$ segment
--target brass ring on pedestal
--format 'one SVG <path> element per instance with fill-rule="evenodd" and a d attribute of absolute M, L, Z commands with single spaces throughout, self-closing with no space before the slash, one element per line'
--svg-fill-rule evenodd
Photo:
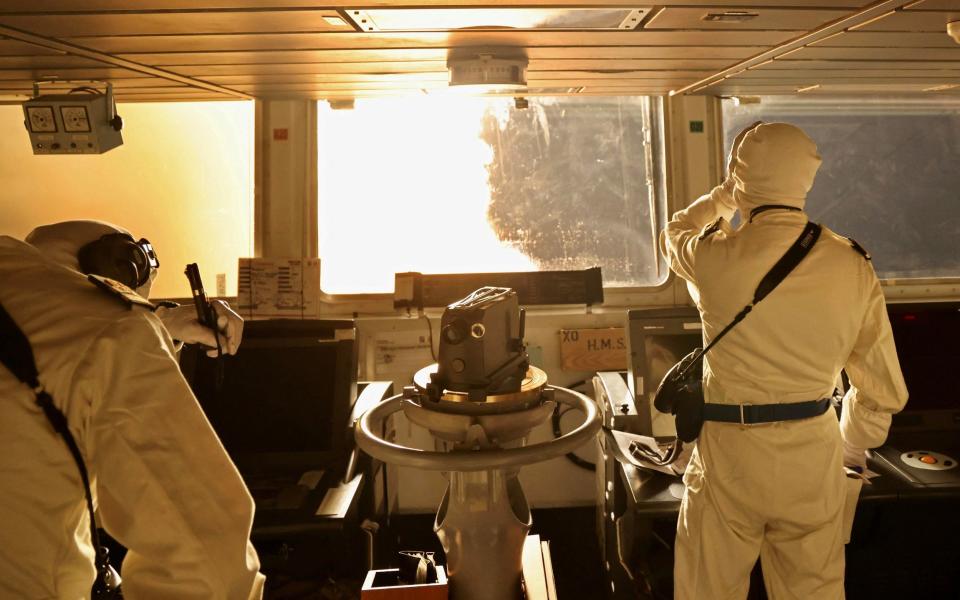
<path fill-rule="evenodd" d="M 543 370 L 531 365 L 528 369 L 525 377 L 521 384 L 521 389 L 517 392 L 501 394 L 492 394 L 485 397 L 484 404 L 512 403 L 520 404 L 528 403 L 539 398 L 541 392 L 547 382 L 547 375 Z M 419 370 L 414 376 L 413 381 L 416 387 L 423 393 L 431 382 L 431 375 L 438 371 L 438 364 L 435 363 Z M 468 393 L 459 391 L 445 389 L 441 397 L 441 401 L 457 403 L 470 403 Z"/>

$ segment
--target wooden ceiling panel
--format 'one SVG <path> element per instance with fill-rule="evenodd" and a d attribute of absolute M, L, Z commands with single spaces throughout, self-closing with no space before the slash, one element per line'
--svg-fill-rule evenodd
<path fill-rule="evenodd" d="M 899 61 L 960 61 L 960 45 L 953 48 L 912 48 L 888 47 L 874 48 L 852 47 L 833 47 L 811 46 L 788 55 L 791 60 L 802 59 L 837 60 Z"/>
<path fill-rule="evenodd" d="M 960 46 L 944 31 L 942 32 L 919 33 L 899 32 L 866 32 L 860 31 L 850 32 L 827 38 L 813 45 L 817 47 L 864 47 L 887 48 L 947 48 L 960 49 Z"/>
<path fill-rule="evenodd" d="M 742 6 L 724 6 L 722 7 L 676 8 L 666 8 L 645 25 L 644 29 L 725 30 L 810 30 L 848 15 L 850 10 L 794 9 L 764 8 L 746 9 Z M 745 21 L 709 20 L 703 19 L 709 14 L 718 14 L 731 11 L 751 13 L 757 16 Z"/>
<path fill-rule="evenodd" d="M 906 9 L 912 11 L 919 11 L 934 10 L 939 11 L 958 10 L 957 0 L 924 0 L 918 4 L 910 6 Z"/>
<path fill-rule="evenodd" d="M 186 88 L 190 87 L 173 81 L 152 77 L 140 77 L 127 79 L 128 78 L 110 79 L 115 90 L 133 88 Z M 91 83 L 88 81 L 52 81 L 41 84 L 41 93 L 65 93 L 74 88 Z M 32 88 L 33 79 L 0 79 L 0 87 L 10 88 L 14 87 L 27 90 Z"/>
<path fill-rule="evenodd" d="M 76 0 L 3 0 L 1 13 L 31 13 L 35 14 L 71 12 L 75 11 L 90 12 L 154 11 L 173 10 L 252 9 L 277 8 L 308 8 L 316 6 L 317 2 L 309 0 L 84 0 L 81 7 Z"/>
<path fill-rule="evenodd" d="M 125 104 L 186 102 L 231 101 L 238 101 L 239 99 L 234 97 L 218 95 L 197 90 L 196 92 L 184 92 L 175 97 L 171 97 L 163 95 L 158 96 L 147 94 L 134 94 L 125 96 L 118 101 L 121 105 Z"/>
<path fill-rule="evenodd" d="M 104 63 L 86 58 L 69 55 L 51 54 L 42 56 L 0 56 L 0 69 L 39 69 L 43 70 L 50 69 L 56 70 L 61 68 L 65 69 L 86 67 L 90 68 L 105 67 Z"/>
<path fill-rule="evenodd" d="M 274 51 L 281 50 L 425 48 L 446 48 L 472 46 L 532 48 L 536 47 L 625 46 L 703 46 L 716 47 L 771 46 L 796 37 L 803 32 L 777 31 L 737 32 L 725 31 L 710 32 L 606 31 L 501 31 L 469 32 L 384 33 L 274 34 L 246 35 L 197 35 L 98 37 L 69 37 L 63 41 L 112 54 L 128 54 L 170 52 Z"/>
<path fill-rule="evenodd" d="M 202 91 L 173 81 L 150 77 L 128 79 L 112 79 L 116 99 L 121 100 L 126 94 L 141 94 L 164 95 L 168 97 L 173 97 L 187 92 Z M 0 96 L 17 96 L 23 99 L 27 99 L 33 95 L 33 79 L 0 79 Z M 83 83 L 79 81 L 71 82 L 49 82 L 41 85 L 41 94 L 63 94 Z"/>
<path fill-rule="evenodd" d="M 412 73 L 438 71 L 446 71 L 446 61 L 442 59 L 437 60 L 360 62 L 336 62 L 322 63 L 318 62 L 300 63 L 203 65 L 178 65 L 170 68 L 181 74 L 188 76 L 202 76 L 209 80 L 219 76 L 288 75 L 294 77 L 311 74 L 375 73 Z"/>
<path fill-rule="evenodd" d="M 626 88 L 617 86 L 599 85 L 592 85 L 588 86 L 583 86 L 580 92 L 576 96 L 593 95 L 665 95 L 672 89 L 668 87 L 649 87 L 639 86 Z"/>
<path fill-rule="evenodd" d="M 16 40 L 0 37 L 0 56 L 63 56 L 64 53 L 45 48 L 42 48 Z"/>
<path fill-rule="evenodd" d="M 0 12 L 0 24 L 32 32 L 41 35 L 58 38 L 92 36 L 169 35 L 226 34 L 267 32 L 276 33 L 342 31 L 353 31 L 353 27 L 341 20 L 341 26 L 330 25 L 323 17 L 340 17 L 335 10 L 320 10 L 251 11 L 237 12 L 176 12 L 62 15 L 5 15 Z"/>
<path fill-rule="evenodd" d="M 235 97 L 220 95 L 202 90 L 192 90 L 181 92 L 174 96 L 167 94 L 157 94 L 145 93 L 127 94 L 117 97 L 119 113 L 123 116 L 123 104 L 142 103 L 196 102 L 217 101 L 235 101 L 240 100 Z"/>
<path fill-rule="evenodd" d="M 281 64 L 304 64 L 354 62 L 377 62 L 439 60 L 446 60 L 446 51 L 442 49 L 413 48 L 398 50 L 385 50 L 369 49 L 360 51 L 352 50 L 315 50 L 259 52 L 255 51 L 203 52 L 133 53 L 116 55 L 122 58 L 144 64 L 174 70 L 186 66 L 196 66 L 201 70 L 208 65 L 256 64 L 264 65 Z"/>
<path fill-rule="evenodd" d="M 386 81 L 370 82 L 366 81 L 341 83 L 332 82 L 326 83 L 273 84 L 267 85 L 253 84 L 235 86 L 235 88 L 254 95 L 261 94 L 275 95 L 290 92 L 312 92 L 388 89 L 438 89 L 449 90 L 446 81 L 423 80 L 415 82 L 404 81 L 394 82 Z M 642 87 L 650 89 L 668 90 L 687 81 L 685 80 L 625 80 L 607 79 L 591 82 L 592 84 L 618 88 L 631 87 Z M 575 79 L 543 79 L 529 82 L 528 88 L 554 88 L 577 87 L 585 84 Z M 518 95 L 525 95 L 522 90 L 514 93 Z"/>
<path fill-rule="evenodd" d="M 126 95 L 145 95 L 147 94 L 156 96 L 175 97 L 188 92 L 201 91 L 187 86 L 162 85 L 155 87 L 147 87 L 116 89 L 115 94 L 116 100 L 121 101 Z M 0 95 L 5 96 L 18 96 L 24 99 L 32 98 L 32 90 L 28 87 L 9 85 L 9 82 L 0 81 Z M 45 93 L 66 93 L 70 88 L 62 88 L 55 90 L 46 90 Z M 212 92 L 204 92 L 207 93 L 216 95 Z"/>
<path fill-rule="evenodd" d="M 960 20 L 960 2 L 956 2 L 953 11 L 908 10 L 904 11 L 898 11 L 894 14 L 857 29 L 857 31 L 888 31 L 911 32 L 933 32 L 940 33 L 946 36 L 946 26 L 948 22 Z"/>
<path fill-rule="evenodd" d="M 665 81 L 680 82 L 698 79 L 710 73 L 709 71 L 636 71 L 632 70 L 616 71 L 563 70 L 562 70 L 540 70 L 536 71 L 528 71 L 528 82 L 549 79 L 580 80 L 585 83 L 592 82 L 597 79 L 611 79 L 654 82 L 659 81 Z"/>
<path fill-rule="evenodd" d="M 19 79 L 35 81 L 40 80 L 78 81 L 85 80 L 110 80 L 126 78 L 152 78 L 149 75 L 119 68 L 104 68 L 54 69 L 47 68 L 41 69 L 0 69 L 0 80 L 15 80 Z"/>
<path fill-rule="evenodd" d="M 308 74 L 275 76 L 267 75 L 240 75 L 207 77 L 208 81 L 226 85 L 232 88 L 239 88 L 249 86 L 259 86 L 317 84 L 334 83 L 338 84 L 361 83 L 376 83 L 407 84 L 425 81 L 441 82 L 445 84 L 449 81 L 449 74 L 445 69 L 440 71 L 408 73 L 376 74 L 354 74 L 350 73 L 338 74 Z"/>
<path fill-rule="evenodd" d="M 237 75 L 208 77 L 207 81 L 238 89 L 248 86 L 260 86 L 339 83 L 363 82 L 370 83 L 383 82 L 392 84 L 428 81 L 447 83 L 449 79 L 449 72 L 444 68 L 439 71 L 411 73 L 360 73 L 283 75 L 279 76 L 263 75 Z M 574 70 L 540 70 L 527 72 L 528 85 L 537 85 L 544 80 L 589 81 L 598 79 L 613 80 L 631 80 L 657 82 L 668 81 L 675 82 L 692 80 L 710 73 L 709 72 L 671 71 L 613 71 L 609 72 Z"/>
<path fill-rule="evenodd" d="M 436 60 L 446 61 L 448 49 L 407 48 L 402 49 L 320 50 L 257 52 L 162 53 L 156 54 L 120 54 L 120 58 L 175 71 L 181 66 L 192 65 L 271 64 L 297 64 L 360 62 L 394 62 Z M 688 61 L 701 59 L 732 62 L 763 51 L 763 47 L 725 47 L 715 48 L 707 46 L 673 47 L 606 47 L 576 46 L 564 47 L 529 48 L 524 51 L 530 60 L 544 59 L 617 60 L 631 59 L 644 60 L 681 60 Z M 479 53 L 486 48 L 481 46 L 475 49 Z"/>
<path fill-rule="evenodd" d="M 808 82 L 819 83 L 824 81 L 861 83 L 867 80 L 873 80 L 902 81 L 916 83 L 928 82 L 931 86 L 943 83 L 960 83 L 960 69 L 952 71 L 884 71 L 870 70 L 859 72 L 854 75 L 847 71 L 766 71 L 756 70 L 738 75 L 737 79 L 746 82 L 760 83 L 762 81 L 781 81 L 785 83 L 801 83 Z"/>
<path fill-rule="evenodd" d="M 880 84 L 828 84 L 822 85 L 818 88 L 800 92 L 803 95 L 871 95 L 920 94 L 931 98 L 939 95 L 960 96 L 960 92 L 949 90 L 941 92 L 924 92 L 926 86 L 922 84 L 904 84 L 887 82 Z M 783 94 L 796 95 L 798 88 L 794 86 L 774 85 L 758 85 L 752 84 L 745 86 L 733 83 L 715 86 L 712 92 L 723 95 L 779 95 Z"/>
<path fill-rule="evenodd" d="M 880 78 L 886 78 L 890 80 L 899 80 L 903 78 L 931 81 L 960 78 L 960 65 L 956 65 L 952 70 L 908 70 L 872 69 L 855 70 L 843 69 L 830 70 L 826 69 L 808 70 L 796 69 L 792 70 L 770 69 L 764 68 L 751 70 L 736 77 L 740 79 L 753 80 L 772 79 L 783 81 L 808 80 L 812 78 L 823 80 L 844 80 L 857 81 L 867 78 L 875 79 Z"/>
<path fill-rule="evenodd" d="M 789 59 L 778 60 L 774 63 L 760 69 L 768 68 L 785 70 L 798 69 L 802 70 L 827 69 L 839 69 L 847 71 L 904 69 L 909 70 L 939 70 L 960 68 L 957 62 L 944 60 L 940 61 L 934 61 L 882 60 L 878 61 L 862 60 L 789 60 L 796 55 L 791 55 Z"/>
<path fill-rule="evenodd" d="M 0 38 L 0 89 L 26 89 L 35 80 L 50 76 L 73 80 L 113 81 L 118 97 L 137 101 L 224 98 L 232 89 L 264 97 L 315 97 L 415 93 L 418 87 L 446 87 L 448 54 L 487 54 L 506 47 L 529 58 L 528 81 L 532 88 L 589 88 L 589 93 L 664 93 L 730 75 L 701 93 L 729 90 L 788 93 L 819 82 L 816 93 L 895 89 L 918 92 L 933 85 L 960 81 L 960 47 L 944 33 L 945 23 L 960 17 L 958 1 L 926 0 L 882 19 L 868 20 L 891 7 L 903 6 L 904 1 L 835 0 L 669 0 L 646 4 L 617 0 L 602 3 L 582 0 L 457 1 L 455 6 L 664 6 L 640 31 L 523 31 L 519 30 L 359 33 L 330 25 L 324 18 L 336 16 L 336 8 L 417 7 L 408 0 L 374 0 L 370 2 L 273 0 L 0 0 L 0 27 L 11 39 Z M 705 14 L 727 11 L 756 12 L 756 17 L 744 22 L 702 20 Z M 785 54 L 773 48 L 790 43 L 809 46 Z M 747 67 L 780 54 L 775 61 L 739 73 L 741 60 Z M 441 8 L 452 5 L 438 0 L 420 0 L 419 6 Z M 816 40 L 847 27 L 855 29 Z"/>
<path fill-rule="evenodd" d="M 822 86 L 851 85 L 875 85 L 890 84 L 915 86 L 923 88 L 949 84 L 960 84 L 960 75 L 944 78 L 925 78 L 899 77 L 895 78 L 885 77 L 863 77 L 832 79 L 823 77 L 818 74 L 814 74 L 808 77 L 787 79 L 778 77 L 764 78 L 745 78 L 739 83 L 743 85 L 749 84 L 758 86 L 787 84 L 799 87 L 806 87 L 818 84 Z"/>
<path fill-rule="evenodd" d="M 296 76 L 307 74 L 374 73 L 410 73 L 447 70 L 445 59 L 432 60 L 395 62 L 355 62 L 267 64 L 209 65 L 184 65 L 172 67 L 178 73 L 189 76 L 202 76 L 209 80 L 216 76 L 290 75 Z M 529 62 L 528 71 L 551 69 L 576 70 L 597 70 L 675 71 L 703 69 L 707 71 L 719 69 L 729 64 L 730 60 L 669 60 L 625 59 L 621 60 L 605 59 L 536 59 Z"/>
<path fill-rule="evenodd" d="M 118 11 L 203 10 L 313 8 L 322 3 L 311 0 L 83 0 L 81 11 L 87 12 Z M 3 0 L 2 12 L 21 13 L 44 13 L 78 11 L 78 0 Z M 827 8 L 858 8 L 870 2 L 866 0 L 744 0 L 737 7 L 765 7 L 776 8 L 785 6 Z M 592 4 L 589 0 L 513 0 L 508 2 L 485 0 L 461 0 L 456 2 L 457 6 L 493 6 L 497 5 L 524 6 L 583 6 Z M 729 6 L 730 0 L 659 0 L 655 2 L 638 2 L 631 0 L 606 0 L 597 4 L 604 6 L 649 6 L 653 4 L 660 6 Z M 326 0 L 321 5 L 328 8 L 385 7 L 409 7 L 417 4 L 408 0 L 376 0 L 359 2 L 355 0 Z M 436 1 L 422 0 L 419 5 L 426 6 L 450 4 Z"/>

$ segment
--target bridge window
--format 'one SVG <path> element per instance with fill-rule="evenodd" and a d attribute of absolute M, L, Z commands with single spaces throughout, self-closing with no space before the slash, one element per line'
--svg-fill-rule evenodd
<path fill-rule="evenodd" d="M 124 144 L 100 156 L 33 156 L 23 122 L 23 112 L 19 105 L 0 106 L 0 183 L 0 233 L 21 239 L 37 225 L 75 219 L 98 219 L 128 228 L 135 236 L 151 239 L 162 265 L 150 295 L 154 297 L 190 297 L 190 288 L 183 273 L 186 263 L 198 262 L 208 294 L 218 294 L 218 274 L 224 274 L 221 292 L 236 296 L 238 257 L 253 256 L 253 151 L 254 107 L 252 102 L 124 103 L 117 108 L 124 121 Z"/>
<path fill-rule="evenodd" d="M 606 286 L 654 286 L 666 280 L 667 268 L 657 252 L 656 238 L 665 220 L 660 100 L 647 97 L 529 98 L 525 108 L 512 98 L 474 98 L 444 95 L 399 99 L 357 100 L 353 110 L 332 110 L 324 101 L 318 105 L 320 286 L 328 293 L 392 293 L 396 272 L 444 273 L 582 269 L 601 265 Z"/>
<path fill-rule="evenodd" d="M 956 201 L 960 178 L 960 99 L 930 93 L 931 98 L 864 98 L 823 98 L 761 97 L 750 102 L 724 101 L 723 112 L 727 149 L 740 129 L 757 120 L 788 122 L 803 128 L 818 146 L 823 162 L 807 201 L 807 211 L 811 218 L 846 236 L 854 238 L 871 253 L 877 274 L 886 279 L 960 277 L 960 252 L 956 251 L 960 232 L 960 206 Z"/>

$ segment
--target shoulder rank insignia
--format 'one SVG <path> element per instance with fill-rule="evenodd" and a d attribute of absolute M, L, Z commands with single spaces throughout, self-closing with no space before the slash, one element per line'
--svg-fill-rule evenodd
<path fill-rule="evenodd" d="M 848 241 L 853 249 L 863 256 L 866 260 L 870 261 L 872 258 L 868 251 L 867 251 L 857 242 L 851 238 L 847 238 Z"/>
<path fill-rule="evenodd" d="M 698 238 L 698 240 L 703 240 L 713 234 L 720 230 L 724 221 L 723 217 L 721 217 L 709 225 L 704 228 Z"/>
<path fill-rule="evenodd" d="M 89 274 L 86 278 L 100 289 L 117 299 L 130 309 L 135 305 L 148 309 L 152 311 L 156 310 L 157 306 L 138 294 L 132 289 L 122 283 L 109 278 L 93 274 Z"/>

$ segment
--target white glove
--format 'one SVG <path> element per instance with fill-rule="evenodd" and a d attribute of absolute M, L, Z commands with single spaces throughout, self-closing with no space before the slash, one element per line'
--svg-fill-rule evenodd
<path fill-rule="evenodd" d="M 185 304 L 175 308 L 159 307 L 156 312 L 173 339 L 190 344 L 201 344 L 212 349 L 207 351 L 207 356 L 216 357 L 217 339 L 211 329 L 201 324 L 197 319 L 195 306 L 189 304 Z M 211 304 L 218 316 L 217 323 L 221 348 L 224 354 L 235 354 L 241 342 L 244 321 L 240 315 L 233 311 L 225 301 L 212 299 Z"/>
<path fill-rule="evenodd" d="M 866 449 L 852 446 L 845 441 L 843 443 L 843 465 L 857 471 L 862 474 L 866 471 Z"/>

